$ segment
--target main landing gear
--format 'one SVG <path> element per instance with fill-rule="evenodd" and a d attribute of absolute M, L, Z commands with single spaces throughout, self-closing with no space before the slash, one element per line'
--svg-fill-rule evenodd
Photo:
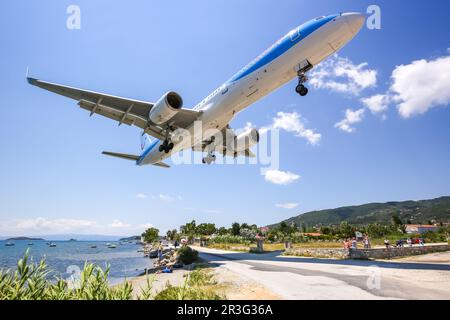
<path fill-rule="evenodd" d="M 208 143 L 206 149 L 207 153 L 205 157 L 202 158 L 202 163 L 210 165 L 212 163 L 216 161 L 216 157 L 214 153 L 216 146 L 214 142 L 215 140 L 215 138 L 214 135 Z"/>
<path fill-rule="evenodd" d="M 309 80 L 305 73 L 307 72 L 313 68 L 313 66 L 308 60 L 304 60 L 299 64 L 297 73 L 298 75 L 298 84 L 296 87 L 296 92 L 301 96 L 306 96 L 308 93 L 308 89 L 303 85 Z"/>
<path fill-rule="evenodd" d="M 305 96 L 308 94 L 308 90 L 304 85 L 304 84 L 308 79 L 306 75 L 303 72 L 299 71 L 298 77 L 299 75 L 299 80 L 298 84 L 295 89 L 297 93 L 301 96 Z"/>
<path fill-rule="evenodd" d="M 167 139 L 159 146 L 159 151 L 162 152 L 168 153 L 173 149 L 174 145 L 174 144 Z"/>
<path fill-rule="evenodd" d="M 213 154 L 208 153 L 207 156 L 202 159 L 202 163 L 204 164 L 208 164 L 209 165 L 214 162 L 216 161 L 216 156 Z"/>

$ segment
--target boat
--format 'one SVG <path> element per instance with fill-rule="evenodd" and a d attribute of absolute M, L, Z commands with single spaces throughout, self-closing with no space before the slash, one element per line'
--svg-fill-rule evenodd
<path fill-rule="evenodd" d="M 97 246 L 95 245 L 91 245 L 91 248 L 97 248 Z"/>
<path fill-rule="evenodd" d="M 7 242 L 6 241 L 5 246 L 14 246 L 15 244 L 11 242 Z"/>
<path fill-rule="evenodd" d="M 29 241 L 28 246 L 31 246 L 35 244 L 31 242 L 30 242 Z"/>
<path fill-rule="evenodd" d="M 55 243 L 51 243 L 50 242 L 49 247 L 56 247 L 56 244 Z"/>
<path fill-rule="evenodd" d="M 108 248 L 115 248 L 118 247 L 114 244 L 110 244 L 109 243 Z"/>

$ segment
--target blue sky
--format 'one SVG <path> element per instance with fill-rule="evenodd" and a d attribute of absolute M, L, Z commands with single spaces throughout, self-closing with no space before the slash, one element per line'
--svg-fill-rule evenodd
<path fill-rule="evenodd" d="M 377 201 L 431 198 L 449 194 L 450 170 L 450 114 L 448 93 L 441 88 L 448 82 L 450 3 L 445 1 L 428 1 L 425 7 L 421 1 L 203 1 L 133 1 L 129 2 L 91 1 L 4 1 L 0 3 L 0 37 L 2 41 L 0 89 L 3 122 L 0 128 L 0 177 L 0 234 L 39 234 L 63 232 L 125 234 L 140 232 L 145 225 L 151 224 L 162 230 L 175 227 L 189 220 L 227 225 L 235 221 L 268 224 L 311 210 Z M 261 175 L 259 166 L 175 166 L 169 170 L 152 167 L 136 167 L 131 163 L 101 156 L 103 150 L 133 153 L 139 152 L 139 128 L 116 125 L 110 120 L 95 116 L 91 118 L 71 100 L 30 86 L 25 82 L 25 69 L 30 65 L 33 76 L 46 80 L 136 99 L 155 101 L 166 91 L 175 90 L 181 94 L 187 107 L 193 106 L 292 28 L 314 17 L 344 11 L 364 12 L 371 3 L 381 7 L 381 30 L 364 30 L 321 69 L 327 76 L 316 80 L 307 97 L 301 98 L 294 92 L 295 82 L 291 82 L 241 113 L 232 123 L 233 128 L 244 127 L 248 121 L 260 128 L 271 124 L 278 112 L 299 117 L 300 125 L 322 135 L 316 144 L 283 129 L 280 136 L 280 170 L 298 175 L 299 179 L 283 185 L 271 183 Z M 72 3 L 81 8 L 81 30 L 66 29 L 67 8 Z M 370 108 L 360 100 L 381 94 L 388 101 L 381 111 L 375 103 Z M 336 74 L 336 67 L 344 69 L 344 77 Z"/>

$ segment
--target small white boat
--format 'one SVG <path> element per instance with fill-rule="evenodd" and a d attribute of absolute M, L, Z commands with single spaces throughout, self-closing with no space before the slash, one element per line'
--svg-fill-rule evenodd
<path fill-rule="evenodd" d="M 6 241 L 5 246 L 14 246 L 15 244 L 11 242 L 7 242 Z"/>
<path fill-rule="evenodd" d="M 108 244 L 108 248 L 114 248 L 118 247 L 114 244 L 110 244 L 109 246 Z"/>
<path fill-rule="evenodd" d="M 31 242 L 27 244 L 29 245 L 27 246 L 31 246 L 35 244 Z"/>
<path fill-rule="evenodd" d="M 56 244 L 55 243 L 51 243 L 50 242 L 49 247 L 56 247 Z"/>

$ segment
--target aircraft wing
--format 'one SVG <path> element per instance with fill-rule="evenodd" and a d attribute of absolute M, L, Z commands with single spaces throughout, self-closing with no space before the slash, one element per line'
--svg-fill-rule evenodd
<path fill-rule="evenodd" d="M 153 123 L 149 119 L 149 113 L 154 103 L 110 95 L 57 84 L 27 77 L 27 80 L 30 84 L 78 101 L 78 105 L 82 108 L 90 112 L 90 115 L 98 114 L 116 121 L 120 124 L 133 125 L 145 130 L 146 133 L 158 139 L 164 139 L 165 135 L 164 128 Z M 192 124 L 198 117 L 201 112 L 185 109 L 181 109 L 169 122 L 172 127 L 181 128 L 186 128 Z"/>

